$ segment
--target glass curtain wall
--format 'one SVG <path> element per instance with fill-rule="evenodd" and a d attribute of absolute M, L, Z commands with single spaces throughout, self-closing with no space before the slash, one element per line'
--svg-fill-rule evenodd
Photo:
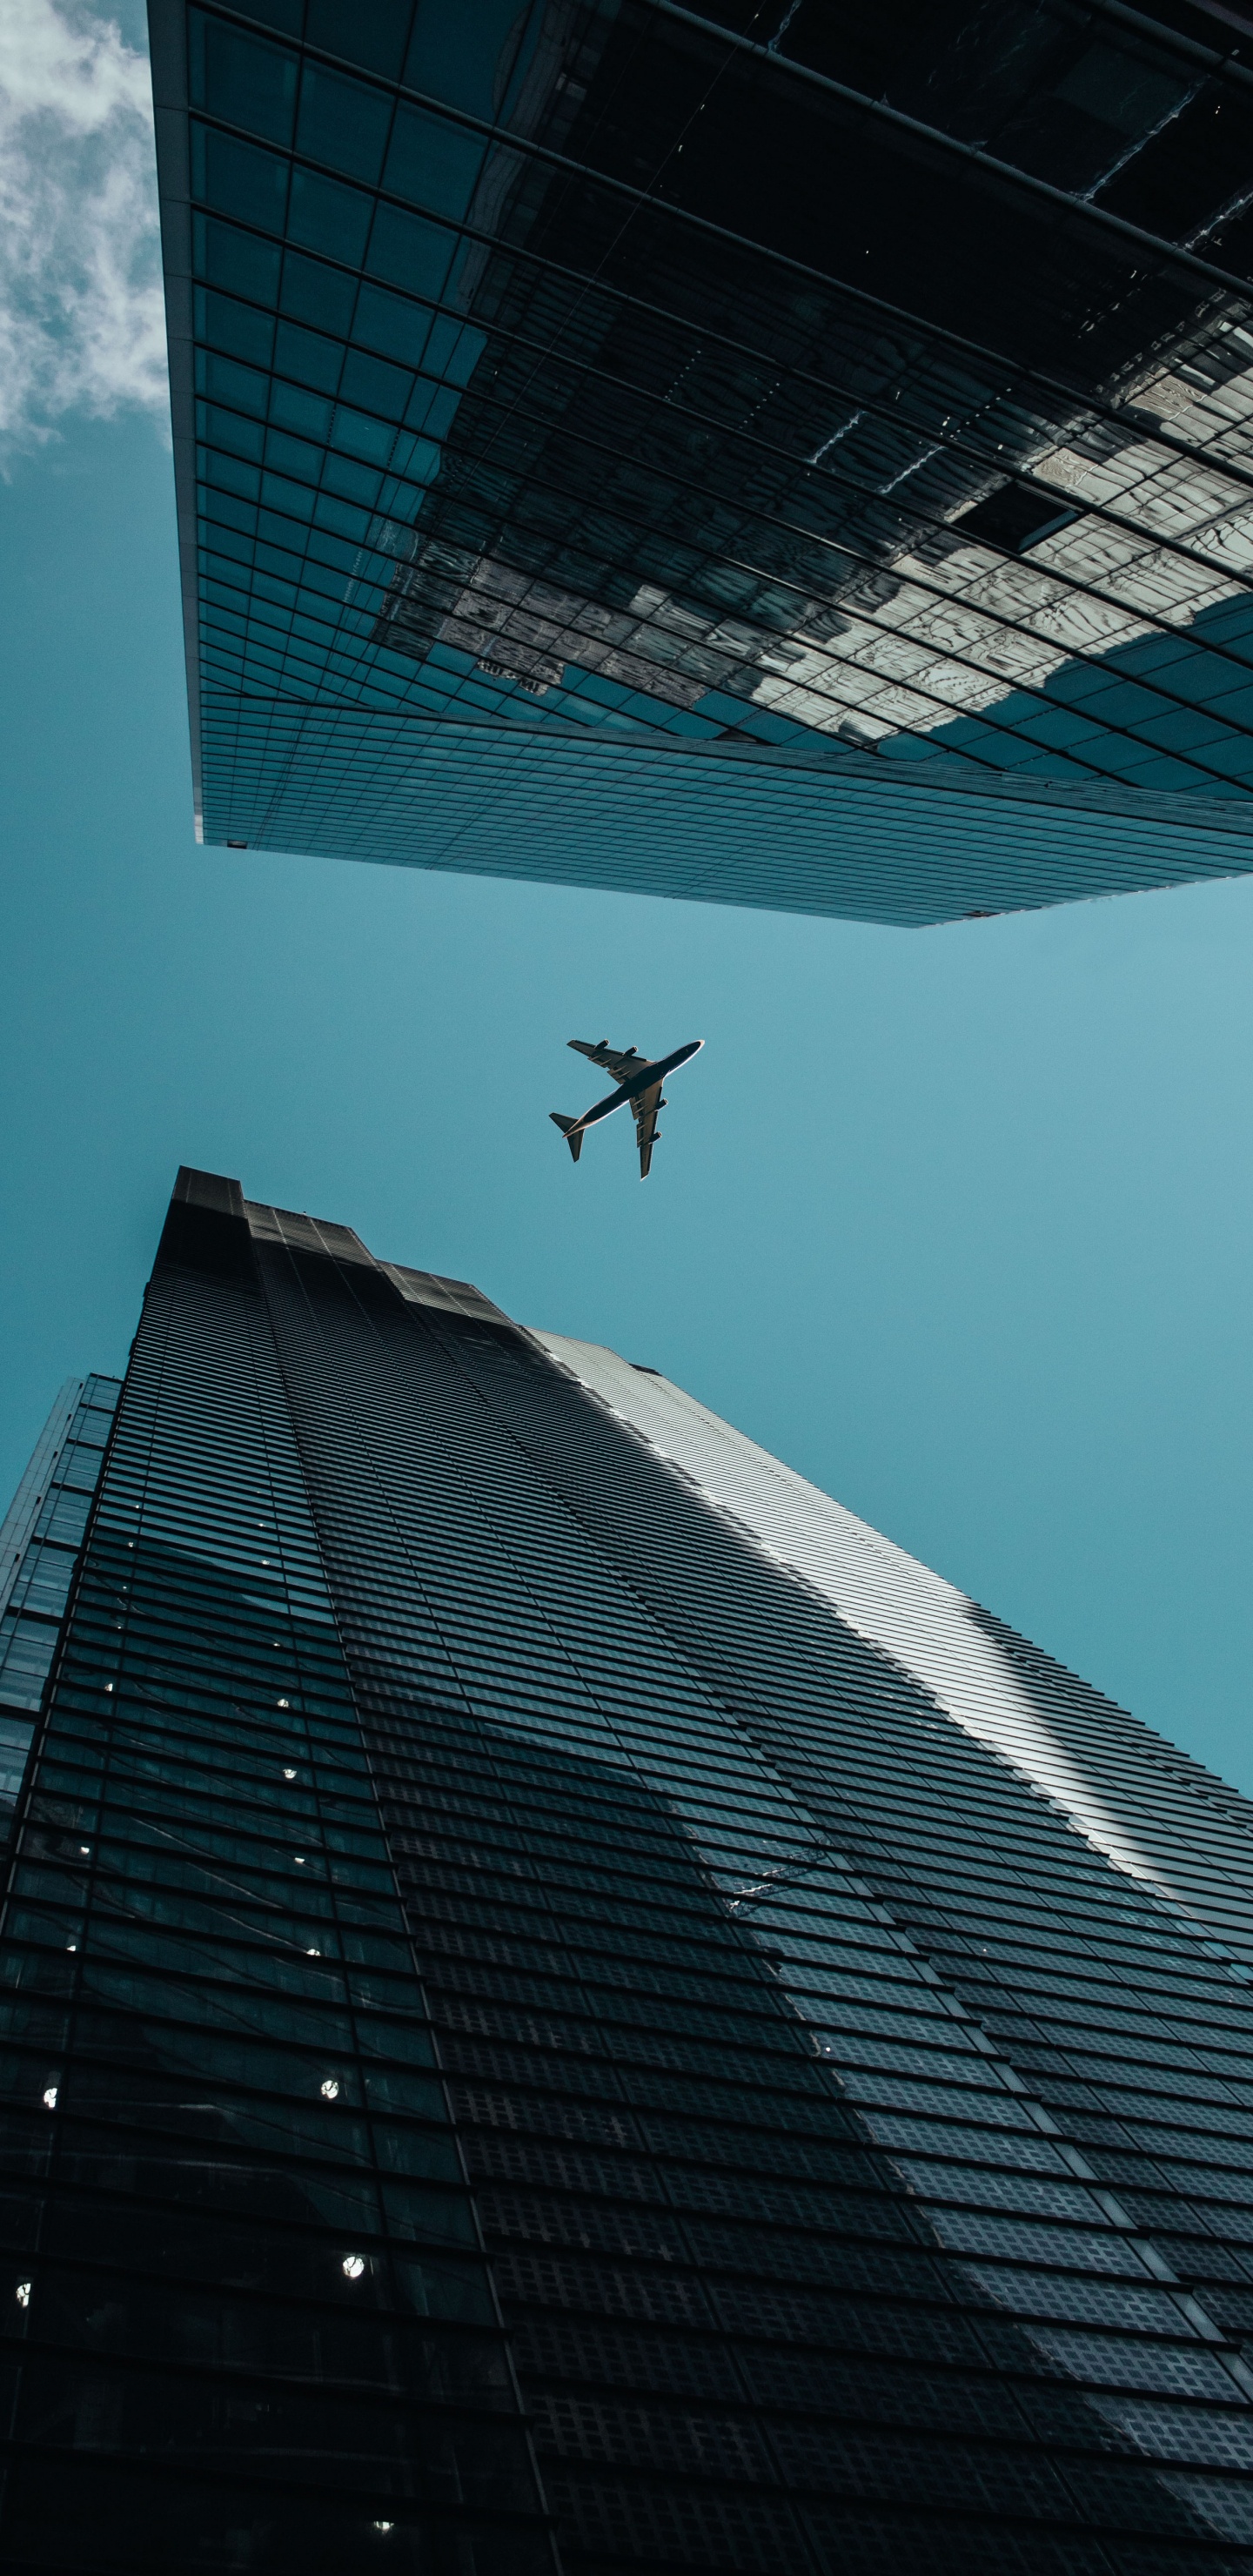
<path fill-rule="evenodd" d="M 8 1836 L 44 1689 L 54 1656 L 94 1492 L 112 1427 L 121 1381 L 107 1377 L 68 1380 L 57 1399 L 0 1532 L 0 1837 Z"/>
<path fill-rule="evenodd" d="M 8 2470 L 0 2526 L 6 2566 L 115 2570 L 416 2568 L 443 2576 L 529 2576 L 553 2564 L 512 2379 L 404 1923 L 245 1226 L 222 1186 L 215 1207 L 174 1206 L 148 1296 L 23 1807 L 0 1947 L 4 2036 L 0 2280 Z"/>
<path fill-rule="evenodd" d="M 3 1930 L 8 2471 L 5 2559 L 18 2567 L 509 2571 L 982 2571 L 984 2576 L 1232 2576 L 1253 2567 L 1253 2192 L 1248 2181 L 1253 2023 L 1246 1967 L 1169 1893 L 1119 1867 L 1023 1767 L 962 1724 L 898 1653 L 870 1639 L 584 1377 L 468 1286 L 375 1262 L 349 1230 L 243 1202 L 236 1184 L 183 1174 L 166 1230 L 37 1743 Z M 1206 1781 L 1162 1765 L 1153 1788 L 1183 1838 Z M 1232 1917 L 1251 1895 L 1235 1836 L 1246 1812 L 1225 1790 Z M 1093 1696 L 1013 1640 L 1036 1679 L 1091 1718 Z"/>
<path fill-rule="evenodd" d="M 265 1284 L 433 2020 L 567 2560 L 576 2565 L 1167 2565 L 1240 2560 L 1253 2415 L 1241 2337 L 1253 2321 L 1232 2201 L 1253 2027 L 1240 1970 L 1119 1873 L 900 1670 L 815 1604 L 505 1319 L 453 1315 L 411 1273 L 378 1273 L 336 1231 L 257 1210 Z"/>
<path fill-rule="evenodd" d="M 245 11 L 151 0 L 194 754 L 208 838 L 918 922 L 1247 867 L 1253 847 L 1253 199 L 1253 40 L 1231 12 L 983 5 L 716 5 L 695 12 L 657 0 L 374 0 L 268 0 Z"/>

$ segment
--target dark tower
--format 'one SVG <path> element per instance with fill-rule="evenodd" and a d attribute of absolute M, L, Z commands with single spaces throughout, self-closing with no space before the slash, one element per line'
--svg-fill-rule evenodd
<path fill-rule="evenodd" d="M 93 2576 L 361 2576 L 640 2576 L 688 2570 L 1170 2576 L 1253 2569 L 1253 2183 L 1249 2182 L 1253 1810 L 649 1371 L 515 1325 L 472 1287 L 375 1261 L 348 1229 L 245 1202 L 237 1183 L 184 1170 L 175 1191 L 87 1527 L 24 1786 L 0 1950 L 5 2568 Z"/>

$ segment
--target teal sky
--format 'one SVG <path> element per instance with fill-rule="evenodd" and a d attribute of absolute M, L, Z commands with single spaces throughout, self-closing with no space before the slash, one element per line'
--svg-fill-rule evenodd
<path fill-rule="evenodd" d="M 1249 1277 L 1253 1254 L 1247 1142 L 1253 1086 L 1253 881 L 910 933 L 294 858 L 197 850 L 193 839 L 169 453 L 148 418 L 82 423 L 68 415 L 53 441 L 10 460 L 0 499 L 6 757 L 0 779 L 5 891 L 3 1369 L 0 1484 L 10 1492 L 59 1381 L 72 1371 L 122 1368 L 175 1167 L 182 1160 L 236 1174 L 250 1194 L 350 1222 L 381 1255 L 472 1278 L 520 1319 L 608 1343 L 662 1370 L 1249 1792 L 1253 1792 Z M 642 1189 L 623 1120 L 591 1136 L 575 1172 L 546 1113 L 585 1107 L 595 1088 L 564 1040 L 603 1035 L 656 1052 L 699 1034 L 707 1050 L 675 1080 L 652 1178 Z"/>

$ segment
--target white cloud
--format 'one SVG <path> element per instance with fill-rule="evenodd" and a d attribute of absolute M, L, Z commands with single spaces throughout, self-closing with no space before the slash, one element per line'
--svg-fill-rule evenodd
<path fill-rule="evenodd" d="M 149 73 L 146 57 L 126 44 L 117 25 L 70 0 L 0 0 L 0 443 L 11 447 L 48 438 L 58 417 L 76 409 L 103 417 L 133 406 L 164 413 L 167 388 Z"/>

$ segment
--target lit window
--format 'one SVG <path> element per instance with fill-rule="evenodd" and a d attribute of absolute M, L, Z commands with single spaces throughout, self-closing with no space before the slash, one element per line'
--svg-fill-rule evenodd
<path fill-rule="evenodd" d="M 305 1856 L 296 1854 L 294 1866 L 305 1866 Z"/>
<path fill-rule="evenodd" d="M 31 2296 L 32 2284 L 28 2279 L 20 2282 L 16 2285 L 16 2297 L 19 2304 L 24 2308 L 29 2306 Z"/>
<path fill-rule="evenodd" d="M 319 1948 L 315 1947 L 311 1947 L 307 1950 L 306 1955 L 317 1958 L 322 1955 Z"/>
<path fill-rule="evenodd" d="M 286 1698 L 279 1698 L 277 1702 L 277 1706 L 282 1709 L 288 1709 L 290 1706 L 290 1701 Z"/>
<path fill-rule="evenodd" d="M 296 1779 L 297 1775 L 295 1768 L 284 1768 L 283 1777 L 288 1781 L 292 1781 Z"/>
<path fill-rule="evenodd" d="M 343 2258 L 342 2269 L 346 2277 L 353 2280 L 359 2279 L 365 2271 L 365 2260 L 360 2254 L 352 2253 Z"/>
<path fill-rule="evenodd" d="M 56 2110 L 58 2098 L 58 2086 L 54 2083 L 45 2088 L 42 2096 L 44 2107 L 50 2110 Z"/>
<path fill-rule="evenodd" d="M 376 2520 L 372 2526 L 377 2532 L 387 2533 L 393 2530 L 394 2526 L 393 2522 L 384 2520 Z"/>
<path fill-rule="evenodd" d="M 339 2098 L 340 2088 L 339 2080 L 329 2077 L 322 2082 L 320 2089 L 323 2098 L 329 2101 Z"/>

